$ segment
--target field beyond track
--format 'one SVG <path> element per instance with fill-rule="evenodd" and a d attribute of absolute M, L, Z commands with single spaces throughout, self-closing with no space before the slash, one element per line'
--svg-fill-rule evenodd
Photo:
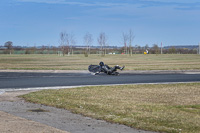
<path fill-rule="evenodd" d="M 200 55 L 177 54 L 165 54 L 159 55 L 161 54 L 155 55 L 152 54 L 146 55 L 141 54 L 137 54 L 132 56 L 126 55 L 107 55 L 104 57 L 99 56 L 101 55 L 89 55 L 89 57 L 84 57 L 84 55 L 73 55 L 69 56 L 47 55 L 0 55 L 0 69 L 4 69 L 27 70 L 87 70 L 89 64 L 97 64 L 101 61 L 105 62 L 107 65 L 111 66 L 118 65 L 122 66 L 124 65 L 126 66 L 125 70 L 200 70 Z"/>
<path fill-rule="evenodd" d="M 110 86 L 88 87 L 68 89 L 56 90 L 45 90 L 28 94 L 23 96 L 26 100 L 31 102 L 38 103 L 65 109 L 70 110 L 75 113 L 81 114 L 95 118 L 126 125 L 135 128 L 156 131 L 162 132 L 179 133 L 191 133 L 189 132 L 198 133 L 200 130 L 200 83 L 189 83 L 185 84 L 176 84 L 148 85 L 134 85 L 114 86 Z"/>

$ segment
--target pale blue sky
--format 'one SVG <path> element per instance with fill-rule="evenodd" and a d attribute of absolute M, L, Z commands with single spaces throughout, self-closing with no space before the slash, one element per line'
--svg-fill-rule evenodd
<path fill-rule="evenodd" d="M 128 32 L 130 28 L 134 31 L 135 38 L 132 46 L 138 45 L 143 46 L 147 44 L 150 46 L 155 43 L 160 44 L 162 42 L 164 46 L 173 45 L 197 45 L 200 41 L 200 0 L 0 0 L 0 45 L 4 45 L 5 41 L 12 41 L 14 45 L 29 46 L 33 46 L 50 45 L 59 46 L 59 35 L 61 31 L 66 31 L 75 35 L 77 45 L 83 45 L 83 36 L 88 32 L 92 34 L 94 40 L 93 45 L 97 45 L 97 38 L 100 32 L 105 32 L 108 38 L 109 45 L 113 45 L 122 46 L 122 32 Z"/>

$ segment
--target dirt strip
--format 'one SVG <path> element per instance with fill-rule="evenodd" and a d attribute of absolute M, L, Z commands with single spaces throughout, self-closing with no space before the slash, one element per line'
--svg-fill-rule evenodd
<path fill-rule="evenodd" d="M 0 124 L 0 132 L 3 133 L 68 133 L 68 132 L 57 129 L 40 123 L 28 120 L 23 118 L 17 117 L 13 115 L 0 111 L 0 119 L 1 117 Z"/>
<path fill-rule="evenodd" d="M 5 112 L 1 111 L 0 112 L 0 133 L 68 133 L 70 132 L 60 130 L 46 125 L 41 123 L 29 120 L 19 117 L 15 116 Z M 16 91 L 14 92 L 6 92 L 0 95 L 0 102 L 9 101 L 20 101 L 21 99 L 16 96 L 26 94 L 34 91 Z"/>

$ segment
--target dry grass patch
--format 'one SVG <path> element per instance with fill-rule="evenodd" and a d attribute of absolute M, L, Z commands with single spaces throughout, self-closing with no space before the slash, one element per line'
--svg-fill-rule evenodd
<path fill-rule="evenodd" d="M 185 133 L 192 132 L 200 132 L 200 83 L 195 83 L 191 84 L 187 84 L 157 85 L 135 85 L 115 86 L 111 86 L 89 87 L 69 89 L 55 90 L 45 90 L 38 92 L 31 93 L 23 96 L 27 101 L 63 108 L 70 110 L 75 113 L 79 113 L 88 116 L 113 122 L 127 125 L 136 128 L 155 131 L 166 132 L 181 132 Z"/>
<path fill-rule="evenodd" d="M 152 54 L 146 55 L 138 54 L 136 55 L 131 56 L 125 55 L 107 55 L 104 57 L 99 56 L 101 55 L 89 55 L 89 57 L 84 57 L 84 55 L 63 56 L 51 55 L 0 55 L 0 69 L 32 69 L 41 70 L 45 69 L 50 70 L 87 70 L 89 64 L 97 64 L 101 61 L 103 61 L 107 64 L 111 66 L 117 65 L 117 64 L 121 66 L 125 65 L 126 66 L 126 70 L 195 70 L 200 70 L 200 56 L 198 55 L 182 55 L 169 55 L 165 54 L 161 55 L 150 55 Z"/>

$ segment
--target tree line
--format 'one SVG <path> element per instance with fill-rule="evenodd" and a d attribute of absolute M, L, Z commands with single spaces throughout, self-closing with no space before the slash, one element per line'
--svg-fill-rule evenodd
<path fill-rule="evenodd" d="M 81 48 L 76 46 L 76 43 L 75 34 L 64 31 L 60 32 L 59 37 L 59 45 L 58 47 L 52 46 L 30 47 L 23 48 L 21 47 L 14 47 L 12 41 L 6 41 L 3 48 L 7 48 L 2 50 L 0 46 L 0 54 L 7 54 L 18 53 L 13 51 L 24 51 L 20 53 L 23 54 L 57 54 L 61 56 L 77 54 L 84 54 L 86 58 L 87 57 L 91 54 L 99 54 L 102 56 L 106 56 L 104 55 L 113 53 L 118 54 L 126 54 L 132 56 L 132 54 L 143 54 L 146 50 L 150 54 L 197 54 L 198 52 L 198 48 L 189 49 L 187 48 L 178 48 L 174 47 L 166 48 L 159 47 L 158 44 L 153 44 L 153 46 L 149 48 L 148 44 L 142 47 L 138 45 L 133 46 L 133 44 L 135 36 L 132 30 L 131 29 L 127 32 L 123 32 L 121 36 L 121 41 L 122 47 L 114 47 L 109 46 L 108 39 L 108 38 L 105 32 L 101 32 L 97 38 L 96 40 L 98 44 L 98 47 L 91 46 L 93 45 L 94 40 L 93 36 L 89 32 L 84 35 L 83 38 L 84 47 Z"/>
<path fill-rule="evenodd" d="M 69 33 L 65 31 L 62 31 L 60 34 L 60 45 L 63 57 L 66 53 L 68 55 L 73 54 L 73 46 L 74 46 L 76 42 L 73 34 Z M 132 55 L 132 43 L 134 39 L 134 35 L 132 30 L 130 29 L 128 33 L 123 33 L 122 36 L 123 43 L 125 48 L 124 53 L 127 54 Z M 99 53 L 103 56 L 105 56 L 108 52 L 109 47 L 108 38 L 105 32 L 101 32 L 98 37 L 97 40 L 98 43 L 100 47 L 99 49 Z M 86 57 L 90 54 L 91 54 L 91 46 L 94 40 L 92 34 L 90 34 L 89 32 L 85 34 L 83 38 L 84 40 L 84 44 L 86 47 L 84 53 Z"/>

